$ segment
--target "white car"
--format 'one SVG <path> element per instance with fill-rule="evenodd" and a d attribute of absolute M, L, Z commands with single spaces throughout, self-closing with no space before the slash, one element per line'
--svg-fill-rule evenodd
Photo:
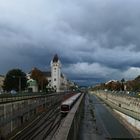
<path fill-rule="evenodd" d="M 18 93 L 14 90 L 11 90 L 10 92 L 11 94 L 15 94 Z"/>

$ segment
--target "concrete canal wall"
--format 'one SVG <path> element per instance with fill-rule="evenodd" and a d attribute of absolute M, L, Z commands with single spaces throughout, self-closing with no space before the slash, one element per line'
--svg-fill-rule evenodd
<path fill-rule="evenodd" d="M 93 92 L 95 93 L 95 94 L 107 104 L 111 107 L 116 110 L 116 112 L 124 118 L 125 118 L 128 123 L 132 125 L 132 126 L 138 130 L 140 130 L 140 98 L 136 98 L 125 95 L 121 95 L 113 94 L 102 91 Z"/>
<path fill-rule="evenodd" d="M 140 130 L 140 121 L 137 120 L 133 118 L 122 113 L 116 110 L 113 110 L 120 115 L 122 117 L 130 124 L 133 126 L 138 130 Z"/>

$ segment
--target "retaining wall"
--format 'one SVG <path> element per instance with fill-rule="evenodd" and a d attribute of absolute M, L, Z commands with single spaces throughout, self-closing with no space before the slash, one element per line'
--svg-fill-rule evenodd
<path fill-rule="evenodd" d="M 96 92 L 95 92 L 97 96 L 107 103 L 108 104 L 117 110 L 118 110 L 123 113 L 134 118 L 138 120 L 140 120 L 140 98 L 136 98 L 125 95 L 121 95 L 109 93 L 102 91 L 98 91 Z"/>
<path fill-rule="evenodd" d="M 30 98 L 25 100 L 21 100 L 14 102 L 9 102 L 2 104 L 0 104 L 0 135 L 4 136 L 4 137 L 11 133 L 12 132 L 16 129 L 20 127 L 25 123 L 29 121 L 36 116 L 50 108 L 53 105 L 61 102 L 63 95 L 63 94 L 53 94 L 49 96 L 48 95 L 41 97 L 37 98 L 39 97 Z"/>

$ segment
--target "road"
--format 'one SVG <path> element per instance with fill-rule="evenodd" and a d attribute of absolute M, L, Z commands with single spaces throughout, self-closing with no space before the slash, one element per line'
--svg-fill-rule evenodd
<path fill-rule="evenodd" d="M 101 101 L 96 97 L 93 95 L 87 95 L 85 104 L 85 108 L 84 117 L 82 121 L 80 129 L 80 133 L 79 140 L 91 140 L 95 139 L 96 140 L 100 140 L 110 138 L 117 138 L 115 139 L 122 138 L 128 139 L 132 138 L 132 136 L 130 132 L 121 124 L 113 114 L 111 110 Z M 92 112 L 93 109 L 94 115 Z M 88 101 L 89 99 L 89 103 Z"/>

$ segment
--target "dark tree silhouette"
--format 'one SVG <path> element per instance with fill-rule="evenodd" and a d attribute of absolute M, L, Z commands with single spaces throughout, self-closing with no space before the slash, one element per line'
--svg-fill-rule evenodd
<path fill-rule="evenodd" d="M 17 91 L 24 90 L 26 87 L 26 81 L 27 83 L 26 75 L 22 70 L 18 69 L 13 69 L 9 71 L 8 71 L 5 78 L 4 82 L 3 89 L 7 91 L 16 90 Z"/>

